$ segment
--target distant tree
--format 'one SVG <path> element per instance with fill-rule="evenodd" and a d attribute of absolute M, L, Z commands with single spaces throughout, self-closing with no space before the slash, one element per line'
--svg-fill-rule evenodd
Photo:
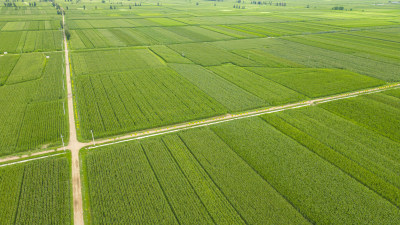
<path fill-rule="evenodd" d="M 83 7 L 84 11 L 86 8 L 86 6 L 84 4 Z"/>
<path fill-rule="evenodd" d="M 67 40 L 69 40 L 71 36 L 71 35 L 67 26 L 65 26 L 65 33 Z"/>
<path fill-rule="evenodd" d="M 333 10 L 344 10 L 344 7 L 342 6 L 336 6 L 331 9 Z"/>

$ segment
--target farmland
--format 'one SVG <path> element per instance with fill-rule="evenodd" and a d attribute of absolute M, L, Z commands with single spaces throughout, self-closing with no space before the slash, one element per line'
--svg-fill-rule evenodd
<path fill-rule="evenodd" d="M 70 185 L 70 171 L 69 173 L 70 163 L 66 154 L 64 154 L 19 164 L 2 166 L 0 165 L 0 220 L 2 224 L 71 224 L 72 218 L 72 210 L 71 206 L 72 200 Z"/>
<path fill-rule="evenodd" d="M 400 122 L 400 24 L 398 2 L 350 1 L 276 1 L 262 2 L 229 0 L 223 1 L 114 1 L 86 0 L 16 1 L 0 0 L 0 224 L 368 224 L 400 224 Z"/>
<path fill-rule="evenodd" d="M 66 143 L 68 139 L 68 130 L 65 100 L 65 84 L 62 65 L 64 60 L 61 53 L 55 52 L 62 49 L 62 33 L 60 29 L 60 18 L 50 4 L 41 4 L 36 7 L 24 7 L 19 10 L 7 7 L 1 7 L 0 26 L 0 132 L 0 156 L 58 146 L 62 145 L 61 134 L 65 137 Z"/>
<path fill-rule="evenodd" d="M 70 40 L 72 73 L 76 98 L 78 136 L 81 141 L 90 141 L 92 134 L 96 138 L 115 136 L 146 129 L 247 110 L 290 103 L 378 86 L 399 80 L 400 63 L 398 55 L 399 48 L 395 32 L 400 21 L 380 10 L 367 7 L 369 11 L 365 13 L 361 10 L 336 12 L 321 3 L 322 10 L 313 10 L 292 1 L 293 7 L 285 8 L 244 4 L 249 10 L 230 10 L 231 2 L 220 2 L 214 6 L 205 2 L 201 4 L 187 3 L 181 5 L 172 0 L 167 7 L 153 5 L 135 6 L 129 2 L 108 5 L 91 2 L 76 4 L 65 3 L 69 8 L 66 14 L 66 22 L 71 34 Z M 177 95 L 177 90 L 192 101 L 192 105 Z M 366 19 L 371 15 L 380 16 L 381 22 Z M 177 86 L 171 89 L 166 82 L 177 82 Z M 150 85 L 141 75 L 152 77 Z M 162 79 L 155 79 L 155 73 L 164 74 Z M 354 3 L 353 7 L 362 7 Z M 362 20 L 370 21 L 364 24 Z M 169 89 L 159 93 L 164 88 Z"/>
<path fill-rule="evenodd" d="M 64 110 L 65 94 L 63 88 L 63 76 L 61 64 L 63 60 L 60 53 L 25 53 L 21 55 L 7 55 L 0 58 L 0 64 L 6 65 L 3 75 L 3 80 L 4 84 L 0 87 L 0 102 L 2 106 L 0 110 L 0 137 L 2 141 L 0 143 L 0 155 L 14 154 L 18 152 L 37 149 L 45 145 L 56 146 L 61 144 L 61 135 L 67 136 L 68 132 L 68 127 Z"/>
<path fill-rule="evenodd" d="M 83 162 L 88 170 L 85 174 L 87 183 L 86 204 L 88 214 L 86 218 L 88 223 L 105 223 L 109 220 L 123 222 L 134 218 L 136 223 L 155 223 L 162 221 L 187 224 L 187 221 L 201 221 L 205 223 L 219 223 L 228 222 L 257 224 L 276 223 L 342 223 L 347 224 L 372 222 L 376 224 L 397 223 L 400 215 L 400 185 L 398 177 L 400 156 L 398 151 L 400 144 L 398 131 L 390 139 L 373 127 L 348 118 L 367 118 L 373 111 L 367 109 L 355 112 L 348 110 L 345 117 L 335 113 L 335 106 L 351 104 L 362 104 L 367 100 L 382 104 L 380 118 L 380 128 L 389 132 L 399 130 L 398 123 L 394 124 L 387 119 L 396 110 L 390 105 L 398 103 L 398 99 L 384 92 L 377 94 L 332 102 L 313 107 L 270 114 L 255 118 L 241 120 L 188 131 L 121 144 L 113 145 L 83 152 Z M 133 211 L 132 217 L 114 217 L 115 213 L 125 215 L 127 211 Z M 116 199 L 111 206 L 106 199 Z M 156 213 L 162 208 L 164 214 Z M 193 206 L 197 210 L 188 210 Z M 392 93 L 400 93 L 398 89 Z"/>

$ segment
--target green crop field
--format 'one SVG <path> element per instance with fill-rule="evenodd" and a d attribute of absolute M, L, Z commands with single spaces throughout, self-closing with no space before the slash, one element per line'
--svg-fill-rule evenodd
<path fill-rule="evenodd" d="M 257 4 L 238 2 L 184 2 L 171 0 L 164 4 L 147 2 L 142 4 L 127 1 L 104 3 L 84 1 L 77 4 L 65 3 L 67 25 L 70 30 L 71 63 L 75 88 L 79 138 L 90 141 L 92 131 L 96 138 L 118 135 L 144 129 L 234 112 L 295 102 L 374 87 L 399 80 L 400 62 L 397 30 L 400 24 L 391 10 L 395 5 L 389 4 L 379 8 L 357 1 L 350 3 L 339 1 L 335 3 L 309 3 L 293 1 L 283 7 L 274 2 Z M 167 79 L 177 79 L 182 81 L 175 88 L 184 94 L 189 99 L 208 99 L 203 103 L 186 104 L 183 99 L 177 100 L 165 91 L 160 92 L 166 85 L 162 79 L 153 79 L 156 73 L 161 73 Z M 152 84 L 139 80 L 141 75 L 150 77 Z M 331 10 L 339 4 L 348 5 L 342 10 Z M 376 16 L 380 21 L 369 20 L 370 16 Z M 157 107 L 164 108 L 166 112 L 159 112 Z M 123 78 L 124 87 L 119 84 Z M 153 108 L 156 113 L 151 116 Z M 201 113 L 193 112 L 200 109 Z"/>
<path fill-rule="evenodd" d="M 71 224 L 72 220 L 72 198 L 70 184 L 70 162 L 65 154 L 61 155 L 53 156 L 28 162 L 12 165 L 0 166 L 0 220 L 1 224 Z"/>
<path fill-rule="evenodd" d="M 219 0 L 167 0 L 163 1 L 97 0 L 0 0 L 0 224 L 385 224 L 400 224 L 400 5 L 399 1 L 339 0 L 308 1 L 302 0 L 267 1 Z M 63 148 L 70 149 L 71 153 L 59 153 Z"/>
<path fill-rule="evenodd" d="M 56 14 L 56 9 L 52 7 L 50 3 L 39 3 L 34 7 L 34 1 L 16 2 L 16 6 L 7 6 L 11 1 L 1 1 L 0 12 L 0 138 L 0 156 L 15 154 L 26 151 L 38 150 L 50 147 L 57 147 L 62 145 L 62 134 L 65 138 L 66 143 L 68 139 L 68 130 L 66 110 L 67 110 L 64 77 L 63 54 L 57 51 L 62 50 L 62 35 L 60 22 L 61 16 Z"/>
<path fill-rule="evenodd" d="M 248 119 L 181 132 L 174 134 L 100 148 L 100 150 L 90 150 L 83 153 L 83 162 L 87 168 L 85 194 L 87 214 L 86 222 L 96 224 L 112 221 L 120 223 L 131 220 L 137 223 L 176 223 L 187 224 L 194 221 L 203 221 L 200 223 L 239 223 L 260 224 L 275 223 L 362 224 L 371 222 L 375 224 L 399 223 L 400 214 L 400 181 L 398 176 L 400 157 L 399 126 L 390 120 L 394 110 L 390 104 L 398 104 L 398 98 L 390 96 L 391 92 L 333 102 L 324 105 L 267 115 L 257 118 Z M 387 137 L 371 125 L 366 128 L 365 123 L 358 123 L 349 118 L 367 118 L 371 111 L 365 110 L 354 112 L 346 109 L 346 118 L 331 111 L 334 105 L 353 104 L 363 104 L 366 100 L 384 104 L 380 113 L 380 128 L 393 136 Z M 106 199 L 115 199 L 111 205 L 106 203 Z M 157 213 L 162 209 L 163 214 Z M 136 213 L 129 214 L 128 210 Z"/>
<path fill-rule="evenodd" d="M 20 55 L 7 55 L 0 58 L 0 66 L 4 61 L 5 68 L 4 75 L 2 74 L 4 85 L 0 86 L 0 119 L 0 155 L 4 155 L 11 154 L 23 151 L 39 149 L 45 147 L 61 145 L 61 135 L 68 136 L 68 131 L 67 118 L 65 114 L 66 107 L 65 100 L 65 92 L 63 86 L 62 57 L 61 53 L 51 53 L 47 54 L 39 53 L 27 53 Z"/>

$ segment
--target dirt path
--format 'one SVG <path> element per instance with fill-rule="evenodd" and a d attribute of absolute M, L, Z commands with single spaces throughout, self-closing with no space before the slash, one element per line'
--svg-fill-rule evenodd
<path fill-rule="evenodd" d="M 69 135 L 70 133 L 69 141 L 69 145 L 65 148 L 71 150 L 72 174 L 73 198 L 74 222 L 75 225 L 84 225 L 83 214 L 83 208 L 81 186 L 80 172 L 79 153 L 79 149 L 85 145 L 79 142 L 78 142 L 76 133 L 75 124 L 75 120 L 72 89 L 70 69 L 69 56 L 67 41 L 65 33 L 65 29 L 63 29 L 64 45 L 65 57 L 65 61 L 67 88 L 68 104 L 69 126 Z M 63 23 L 65 28 L 65 17 L 63 14 Z"/>
<path fill-rule="evenodd" d="M 74 224 L 79 225 L 84 224 L 83 215 L 83 210 L 80 173 L 79 150 L 84 147 L 91 149 L 114 144 L 170 133 L 200 127 L 241 119 L 257 116 L 269 113 L 273 113 L 281 111 L 304 107 L 347 98 L 356 97 L 360 95 L 370 94 L 380 92 L 394 88 L 400 88 L 400 83 L 398 83 L 382 86 L 375 88 L 357 91 L 350 93 L 343 94 L 300 102 L 279 106 L 261 109 L 257 109 L 250 111 L 233 114 L 229 114 L 201 120 L 188 122 L 162 127 L 145 130 L 109 139 L 96 140 L 96 146 L 91 143 L 82 143 L 78 141 L 75 126 L 75 116 L 74 111 L 70 69 L 67 41 L 65 35 L 65 31 L 63 31 L 64 41 L 66 74 L 67 84 L 68 105 L 69 125 L 70 130 L 69 145 L 65 148 L 71 150 L 72 164 L 73 207 L 74 213 Z M 19 159 L 21 159 L 35 155 L 39 156 L 53 151 L 55 150 L 45 150 L 45 151 L 33 153 L 32 155 L 12 156 L 0 159 L 0 162 L 4 162 Z M 29 161 L 39 159 L 44 157 L 36 157 L 38 158 L 29 159 Z M 10 165 L 15 163 L 10 163 Z"/>
<path fill-rule="evenodd" d="M 82 143 L 77 140 L 74 119 L 72 119 L 74 116 L 72 105 L 72 94 L 69 98 L 68 104 L 70 128 L 70 142 L 66 149 L 70 149 L 74 153 L 72 157 L 78 158 L 78 150 L 84 147 L 91 149 L 100 147 L 143 138 L 170 133 L 192 128 L 201 127 L 234 120 L 247 118 L 269 113 L 273 113 L 312 105 L 321 104 L 327 102 L 369 94 L 380 92 L 390 89 L 396 88 L 400 88 L 400 83 L 397 83 L 389 85 L 381 86 L 376 88 L 364 90 L 322 98 L 316 99 L 290 104 L 268 108 L 255 110 L 234 114 L 230 114 L 209 118 L 203 120 L 193 121 L 145 130 L 139 131 L 121 136 L 107 139 L 100 139 L 96 140 L 96 146 L 92 142 L 88 143 Z M 0 162 L 5 162 L 24 158 L 36 155 L 39 156 L 50 152 L 54 152 L 54 150 L 44 150 L 46 151 L 37 152 L 30 155 L 14 156 L 0 158 Z"/>
<path fill-rule="evenodd" d="M 96 140 L 96 145 L 90 144 L 86 144 L 86 146 L 93 145 L 87 148 L 91 149 L 115 144 L 129 141 L 139 139 L 170 133 L 176 132 L 199 127 L 208 126 L 215 124 L 241 119 L 287 110 L 304 107 L 347 98 L 356 97 L 360 95 L 370 94 L 384 91 L 388 89 L 396 88 L 400 88 L 400 82 L 395 84 L 387 85 L 375 88 L 363 90 L 358 91 L 354 92 L 316 99 L 290 104 L 279 106 L 262 109 L 255 110 L 234 114 L 229 114 L 221 116 L 206 119 L 202 120 L 194 121 L 183 123 L 141 131 L 110 139 Z"/>
<path fill-rule="evenodd" d="M 0 165 L 0 167 L 8 166 L 11 165 L 18 164 L 26 162 L 35 160 L 40 159 L 51 157 L 63 154 L 66 154 L 63 152 L 61 153 L 53 154 L 39 157 L 25 160 L 22 160 L 18 161 L 5 164 Z M 43 154 L 45 154 L 44 152 Z"/>

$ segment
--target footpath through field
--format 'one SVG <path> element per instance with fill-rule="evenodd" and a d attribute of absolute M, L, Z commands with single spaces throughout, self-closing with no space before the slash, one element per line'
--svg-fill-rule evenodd
<path fill-rule="evenodd" d="M 79 150 L 86 145 L 81 143 L 77 140 L 75 125 L 75 118 L 74 111 L 71 78 L 70 70 L 69 55 L 67 41 L 65 31 L 65 17 L 63 13 L 63 37 L 64 41 L 65 61 L 65 65 L 66 71 L 68 104 L 69 126 L 69 144 L 66 148 L 71 150 L 71 159 L 73 194 L 73 200 L 74 222 L 75 225 L 84 225 L 83 214 L 83 208 L 81 186 L 80 171 L 79 154 Z"/>
<path fill-rule="evenodd" d="M 215 124 L 241 119 L 257 116 L 265 114 L 278 112 L 286 110 L 294 109 L 308 106 L 320 104 L 327 102 L 348 98 L 360 96 L 360 95 L 371 94 L 384 91 L 388 89 L 400 88 L 400 83 L 396 83 L 369 89 L 356 91 L 354 92 L 336 95 L 334 96 L 315 99 L 279 106 L 262 109 L 258 109 L 250 111 L 243 112 L 235 114 L 229 114 L 221 116 L 183 123 L 140 131 L 122 136 L 113 138 L 112 139 L 96 140 L 95 143 L 87 144 L 86 143 L 87 149 L 92 149 L 124 142 L 155 136 L 176 132 L 189 129 L 213 125 Z"/>

